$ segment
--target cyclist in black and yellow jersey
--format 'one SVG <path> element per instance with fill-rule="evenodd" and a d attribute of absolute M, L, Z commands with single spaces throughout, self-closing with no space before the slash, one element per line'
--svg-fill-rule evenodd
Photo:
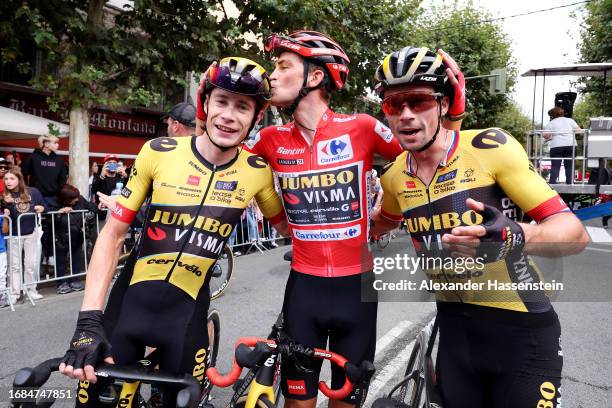
<path fill-rule="evenodd" d="M 584 228 L 559 197 L 531 167 L 524 150 L 511 135 L 499 128 L 453 131 L 439 126 L 444 118 L 461 120 L 465 110 L 465 93 L 463 77 L 456 63 L 442 51 L 435 53 L 425 48 L 406 48 L 388 55 L 376 71 L 377 91 L 383 99 L 382 107 L 393 133 L 406 151 L 383 169 L 381 181 L 384 192 L 382 209 L 374 214 L 374 232 L 379 233 L 395 227 L 404 218 L 418 254 L 432 257 L 446 254 L 481 258 L 483 273 L 459 272 L 449 269 L 430 269 L 425 271 L 433 281 L 449 283 L 497 281 L 503 283 L 537 283 L 540 279 L 537 270 L 526 255 L 538 251 L 554 256 L 559 247 L 534 247 L 538 243 L 564 243 L 565 255 L 581 251 L 589 240 Z M 490 290 L 488 285 L 475 290 L 449 285 L 453 289 L 436 291 L 440 339 L 437 364 L 445 408 L 512 407 L 558 407 L 562 364 L 559 321 L 546 294 L 540 290 Z M 526 212 L 537 224 L 518 223 L 519 210 Z"/>
<path fill-rule="evenodd" d="M 205 135 L 179 138 L 159 138 L 146 143 L 137 157 L 129 180 L 118 201 L 111 220 L 100 233 L 90 263 L 83 302 L 75 333 L 60 368 L 61 373 L 80 380 L 77 406 L 98 406 L 99 385 L 95 384 L 94 365 L 102 360 L 123 364 L 132 364 L 142 358 L 146 346 L 157 347 L 161 353 L 160 368 L 177 374 L 190 373 L 203 382 L 206 365 L 208 341 L 206 318 L 210 300 L 209 273 L 249 201 L 255 196 L 263 213 L 281 233 L 288 233 L 282 204 L 274 189 L 272 171 L 263 159 L 242 149 L 241 144 L 255 124 L 261 120 L 270 100 L 270 85 L 267 73 L 259 64 L 245 58 L 229 57 L 210 67 L 206 75 L 205 108 L 208 112 Z M 111 291 L 106 309 L 103 314 L 104 300 L 114 273 L 122 241 L 134 216 L 149 195 L 151 199 L 147 209 L 141 243 Z M 177 391 L 167 390 L 164 394 L 164 407 L 174 404 Z"/>

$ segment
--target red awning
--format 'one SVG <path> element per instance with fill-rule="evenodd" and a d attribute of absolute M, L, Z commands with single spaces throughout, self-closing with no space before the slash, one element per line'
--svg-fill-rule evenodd
<path fill-rule="evenodd" d="M 143 137 L 106 135 L 94 132 L 90 132 L 90 157 L 102 157 L 106 154 L 111 153 L 115 154 L 120 158 L 133 159 L 138 153 L 143 145 L 150 139 Z M 5 151 L 10 150 L 25 151 L 22 149 L 33 149 L 38 147 L 38 140 L 34 138 L 32 139 L 22 139 L 0 140 L 0 149 Z M 69 146 L 69 142 L 68 138 L 60 138 L 58 154 L 68 154 Z"/>

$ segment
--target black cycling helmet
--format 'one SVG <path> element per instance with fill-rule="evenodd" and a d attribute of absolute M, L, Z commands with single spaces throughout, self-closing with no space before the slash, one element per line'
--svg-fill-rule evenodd
<path fill-rule="evenodd" d="M 402 85 L 420 85 L 431 86 L 436 93 L 450 97 L 449 106 L 452 102 L 454 91 L 446 72 L 447 67 L 444 63 L 441 55 L 424 47 L 419 48 L 409 46 L 387 55 L 377 69 L 375 75 L 376 84 L 375 89 L 377 94 L 384 99 L 385 91 L 390 87 Z M 417 151 L 424 151 L 435 142 L 441 126 L 442 116 L 441 97 L 438 97 L 438 122 L 436 131 L 430 140 Z"/>
<path fill-rule="evenodd" d="M 320 88 L 324 88 L 329 92 L 343 88 L 348 78 L 350 60 L 340 45 L 327 35 L 314 31 L 304 31 L 295 31 L 287 36 L 273 34 L 266 40 L 265 47 L 266 52 L 280 53 L 287 51 L 300 55 L 304 60 L 304 82 L 300 93 L 289 108 L 285 109 L 288 114 L 292 115 L 302 98 L 311 91 Z M 310 63 L 322 67 L 326 77 L 317 87 L 307 88 L 307 77 Z"/>
<path fill-rule="evenodd" d="M 441 55 L 432 51 L 425 47 L 418 48 L 409 46 L 387 55 L 377 69 L 375 75 L 376 87 L 375 87 L 377 94 L 384 99 L 384 91 L 390 87 L 400 85 L 424 85 L 433 87 L 435 91 L 443 94 L 452 98 L 453 90 L 448 79 L 446 72 L 447 67 L 444 63 Z"/>

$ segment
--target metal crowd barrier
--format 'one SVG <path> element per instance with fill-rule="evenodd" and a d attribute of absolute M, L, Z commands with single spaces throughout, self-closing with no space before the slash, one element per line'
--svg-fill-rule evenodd
<path fill-rule="evenodd" d="M 232 237 L 227 243 L 235 253 L 238 248 L 242 249 L 241 253 L 246 254 L 254 249 L 262 253 L 277 246 L 276 241 L 280 239 L 284 239 L 272 226 L 268 220 L 264 218 L 262 221 L 258 221 L 255 210 L 249 209 L 245 209 L 245 217 L 240 219 L 239 223 L 235 227 Z M 252 215 L 248 214 L 252 211 Z"/>
<path fill-rule="evenodd" d="M 87 270 L 94 243 L 100 231 L 101 223 L 96 212 L 85 210 L 74 210 L 68 213 L 57 211 L 41 213 L 23 213 L 17 218 L 16 235 L 13 236 L 14 227 L 10 218 L 6 217 L 9 223 L 9 232 L 4 238 L 7 245 L 7 288 L 0 288 L 0 293 L 4 293 L 7 297 L 10 308 L 14 311 L 12 296 L 25 295 L 33 306 L 36 301 L 32 298 L 31 291 L 41 284 L 83 277 L 87 274 Z M 258 221 L 254 210 L 249 209 L 247 214 L 238 223 L 233 234 L 233 240 L 227 243 L 234 249 L 241 248 L 245 254 L 254 249 L 262 253 L 276 246 L 275 240 L 283 239 L 266 219 Z M 67 253 L 63 274 L 58 275 L 58 257 L 56 215 L 68 216 L 68 227 L 72 218 L 79 217 L 82 240 L 78 251 L 82 251 L 82 268 L 77 271 L 72 270 L 72 262 L 74 256 L 72 243 L 75 238 L 69 227 L 67 232 L 68 240 L 66 249 Z M 34 253 L 24 253 L 24 240 L 31 237 L 22 237 L 22 220 L 26 217 L 34 217 L 36 226 L 33 233 L 36 240 Z M 44 234 L 50 234 L 52 254 L 54 261 L 51 265 L 44 263 L 42 238 Z M 33 275 L 31 280 L 24 275 L 25 271 L 24 257 L 35 256 Z M 12 274 L 12 252 L 16 249 L 21 255 L 17 274 Z M 43 224 L 50 219 L 47 223 L 48 230 L 43 232 Z M 20 293 L 13 293 L 12 288 L 19 288 Z M 95 227 L 87 226 L 88 222 L 95 223 Z M 15 277 L 19 279 L 18 283 L 14 282 Z"/>
<path fill-rule="evenodd" d="M 15 311 L 10 290 L 11 286 L 11 282 L 9 260 L 9 255 L 8 251 L 9 245 L 9 239 L 12 235 L 12 219 L 9 217 L 7 217 L 2 214 L 0 217 L 0 228 L 2 228 L 2 224 L 6 218 L 8 225 L 8 234 L 3 234 L 3 238 L 5 242 L 5 246 L 7 251 L 5 252 L 6 260 L 6 271 L 0 271 L 0 273 L 4 273 L 5 277 L 4 281 L 5 285 L 4 287 L 0 287 L 0 296 L 5 296 L 12 311 Z"/>
<path fill-rule="evenodd" d="M 10 283 L 9 288 L 21 291 L 12 295 L 25 295 L 32 305 L 36 305 L 30 291 L 36 290 L 37 285 L 50 282 L 57 282 L 86 276 L 90 253 L 95 238 L 92 233 L 92 228 L 87 229 L 87 222 L 88 214 L 96 215 L 88 210 L 74 210 L 68 213 L 59 211 L 47 212 L 42 214 L 32 213 L 22 213 L 17 219 L 17 233 L 13 238 L 12 233 L 7 247 L 9 278 Z M 58 253 L 56 229 L 56 215 L 66 216 L 68 224 L 67 233 L 68 238 L 66 251 L 65 270 L 60 272 L 60 277 L 57 270 L 58 258 Z M 70 225 L 74 217 L 80 218 L 80 226 L 82 237 L 82 242 L 79 249 L 83 255 L 81 264 L 83 268 L 76 271 L 72 270 L 73 259 L 76 255 L 73 251 L 73 240 L 78 238 L 71 233 Z M 44 234 L 51 234 L 50 240 L 53 260 L 53 265 L 47 265 L 42 275 L 41 273 L 43 244 L 42 240 Z M 22 236 L 22 220 L 26 217 L 35 217 L 35 228 L 33 233 L 27 236 Z M 26 258 L 34 255 L 34 268 L 32 277 L 25 275 Z M 18 266 L 18 284 L 14 283 L 15 276 L 12 272 L 15 249 L 20 254 Z M 35 239 L 34 243 L 28 244 L 35 247 L 33 255 L 29 250 L 24 253 L 25 239 Z M 42 223 L 50 218 L 50 227 L 48 231 L 43 231 Z M 11 225 L 11 233 L 14 226 Z M 96 235 L 98 226 L 96 225 Z"/>
<path fill-rule="evenodd" d="M 572 148 L 572 156 L 568 158 L 556 157 L 550 157 L 550 141 L 544 138 L 544 134 L 561 134 L 568 133 L 568 131 L 535 130 L 528 132 L 527 137 L 526 150 L 529 158 L 538 174 L 542 175 L 542 161 L 551 161 L 551 172 L 552 170 L 552 162 L 556 161 L 571 160 L 571 169 L 572 179 L 566 184 L 575 184 L 575 174 L 578 162 L 580 164 L 579 177 L 582 183 L 586 182 L 586 173 L 588 165 L 588 145 L 589 129 L 574 129 L 573 132 L 576 143 Z M 561 177 L 561 172 L 558 176 Z"/>

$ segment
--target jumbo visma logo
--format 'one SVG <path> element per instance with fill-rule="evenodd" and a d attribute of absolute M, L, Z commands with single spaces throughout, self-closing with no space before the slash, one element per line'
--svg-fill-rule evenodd
<path fill-rule="evenodd" d="M 176 212 L 169 209 L 156 209 L 150 220 L 151 226 L 147 228 L 147 236 L 151 242 L 159 242 L 159 244 L 151 244 L 145 252 L 159 252 L 159 245 L 163 245 L 166 251 L 172 250 L 178 242 L 186 242 L 190 246 L 186 248 L 186 253 L 198 254 L 202 251 L 209 252 L 208 256 L 215 256 L 221 253 L 226 239 L 232 232 L 233 226 L 229 219 L 236 218 L 228 215 L 226 222 L 208 214 L 196 216 L 185 212 Z M 173 227 L 173 229 L 163 228 L 165 226 Z M 225 213 L 230 210 L 224 209 Z"/>
<path fill-rule="evenodd" d="M 432 226 L 436 231 L 443 230 L 448 230 L 463 225 L 481 225 L 483 220 L 483 216 L 472 210 L 461 213 L 451 212 L 436 214 L 432 217 L 425 216 L 417 217 L 410 217 L 405 219 L 407 228 L 410 233 L 419 233 L 431 231 Z"/>

